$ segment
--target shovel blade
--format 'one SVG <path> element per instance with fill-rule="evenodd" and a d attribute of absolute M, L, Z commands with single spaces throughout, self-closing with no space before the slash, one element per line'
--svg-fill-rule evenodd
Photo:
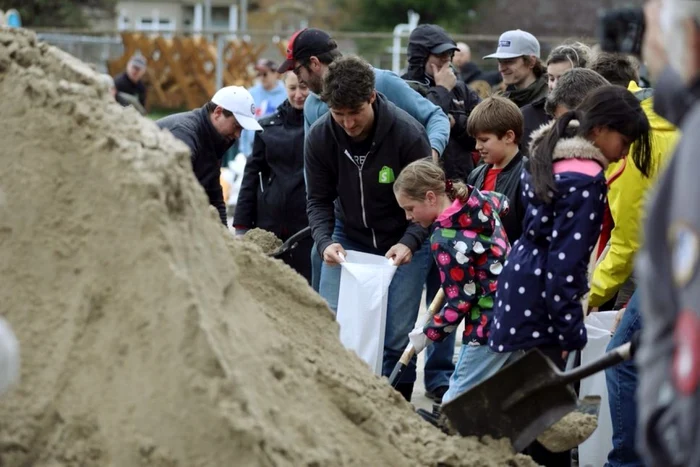
<path fill-rule="evenodd" d="M 497 373 L 451 401 L 443 405 L 442 410 L 454 428 L 463 436 L 490 436 L 497 439 L 502 438 L 510 439 L 515 451 L 520 452 L 535 440 L 545 430 L 577 407 L 577 397 L 572 388 L 565 384 L 556 384 L 562 375 L 554 364 L 539 351 L 535 349 L 503 368 Z M 534 381 L 547 383 L 545 388 L 532 391 L 522 389 Z"/>

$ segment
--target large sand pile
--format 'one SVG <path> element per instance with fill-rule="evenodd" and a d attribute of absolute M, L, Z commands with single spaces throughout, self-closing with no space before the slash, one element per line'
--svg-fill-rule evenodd
<path fill-rule="evenodd" d="M 477 466 L 530 465 L 529 459 L 513 456 L 503 442 L 446 437 L 421 420 L 399 396 L 339 344 L 337 327 L 322 300 L 309 289 L 304 279 L 279 262 L 265 257 L 257 248 L 235 240 L 209 213 L 205 196 L 192 175 L 186 147 L 132 110 L 110 103 L 90 68 L 25 32 L 2 30 L 0 34 L 0 165 L 0 311 L 14 327 L 21 344 L 23 363 L 20 385 L 0 401 L 0 466 L 205 466 L 472 465 Z"/>

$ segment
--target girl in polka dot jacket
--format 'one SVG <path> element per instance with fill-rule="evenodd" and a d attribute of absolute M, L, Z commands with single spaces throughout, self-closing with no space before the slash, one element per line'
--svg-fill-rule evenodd
<path fill-rule="evenodd" d="M 633 94 L 619 86 L 605 86 L 591 92 L 576 111 L 571 111 L 533 133 L 530 145 L 530 161 L 521 178 L 521 194 L 525 208 L 523 235 L 515 242 L 499 280 L 495 310 L 495 325 L 489 340 L 489 346 L 498 353 L 538 348 L 560 366 L 564 365 L 565 356 L 569 351 L 583 348 L 587 341 L 582 301 L 589 289 L 587 273 L 591 253 L 599 237 L 607 190 L 604 171 L 608 163 L 626 157 L 632 142 L 636 143 L 632 159 L 639 165 L 651 158 L 649 123 L 638 101 Z"/>
<path fill-rule="evenodd" d="M 492 312 L 497 282 L 510 247 L 500 216 L 506 214 L 508 207 L 507 197 L 494 192 L 482 192 L 461 182 L 446 180 L 442 168 L 428 160 L 421 160 L 412 163 L 402 170 L 394 185 L 394 191 L 399 205 L 405 210 L 408 219 L 432 229 L 430 240 L 432 252 L 438 268 L 441 282 L 446 298 L 446 304 L 427 326 L 415 329 L 409 336 L 418 353 L 431 341 L 441 341 L 456 328 L 463 318 L 467 319 L 460 356 L 442 402 L 449 401 L 497 371 L 509 360 L 510 356 L 491 351 L 486 344 L 491 329 Z"/>

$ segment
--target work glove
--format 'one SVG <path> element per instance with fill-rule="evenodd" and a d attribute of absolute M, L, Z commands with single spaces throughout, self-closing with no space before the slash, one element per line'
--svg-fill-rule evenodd
<path fill-rule="evenodd" d="M 411 343 L 415 350 L 415 353 L 418 354 L 428 346 L 432 342 L 425 334 L 422 325 L 418 326 L 409 333 L 409 339 Z"/>
<path fill-rule="evenodd" d="M 19 344 L 16 337 L 7 321 L 0 317 L 0 394 L 5 393 L 10 387 L 18 382 L 20 374 L 20 367 Z"/>

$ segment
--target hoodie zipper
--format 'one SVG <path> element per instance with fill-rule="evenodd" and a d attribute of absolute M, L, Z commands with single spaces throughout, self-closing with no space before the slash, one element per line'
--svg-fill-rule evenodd
<path fill-rule="evenodd" d="M 366 213 L 364 197 L 364 187 L 362 171 L 363 165 L 371 151 L 371 148 L 365 155 L 362 165 L 358 165 L 354 160 L 348 150 L 346 149 L 344 153 L 358 169 L 358 175 L 360 184 L 361 198 L 361 203 L 362 217 L 365 228 L 367 228 L 371 231 L 372 235 L 372 239 L 374 248 L 378 248 L 375 232 L 373 228 L 369 228 L 367 222 L 366 217 Z M 371 146 L 374 147 L 374 141 Z"/>

